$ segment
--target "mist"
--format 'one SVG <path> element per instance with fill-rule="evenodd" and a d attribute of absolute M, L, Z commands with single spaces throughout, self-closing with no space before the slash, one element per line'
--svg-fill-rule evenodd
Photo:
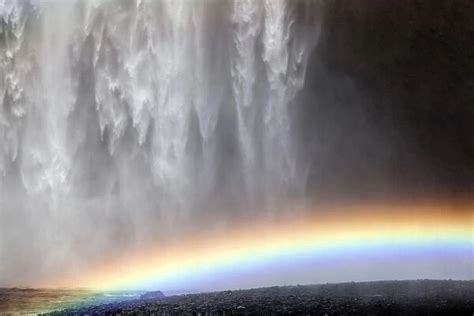
<path fill-rule="evenodd" d="M 40 286 L 54 275 L 83 269 L 113 257 L 126 260 L 128 254 L 146 245 L 179 239 L 200 230 L 224 230 L 239 218 L 273 218 L 305 212 L 300 209 L 322 202 L 368 199 L 465 198 L 474 192 L 474 111 L 472 106 L 472 49 L 461 49 L 474 35 L 474 25 L 461 6 L 434 3 L 416 9 L 398 4 L 376 4 L 363 2 L 302 0 L 232 1 L 211 0 L 201 1 L 116 1 L 100 0 L 80 1 L 0 0 L 0 286 Z M 443 20 L 443 11 L 461 15 L 455 22 Z M 455 35 L 467 31 L 470 39 Z M 444 88 L 444 81 L 452 82 L 453 87 Z"/>

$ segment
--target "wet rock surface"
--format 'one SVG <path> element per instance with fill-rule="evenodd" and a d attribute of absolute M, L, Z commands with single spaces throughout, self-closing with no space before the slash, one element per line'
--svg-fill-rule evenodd
<path fill-rule="evenodd" d="M 320 198 L 353 199 L 378 196 L 385 197 L 387 193 L 402 197 L 418 196 L 471 196 L 474 191 L 474 106 L 474 76 L 474 0 L 370 1 L 335 0 L 326 2 L 323 24 L 318 43 L 309 62 L 304 89 L 301 93 L 297 109 L 298 127 L 301 131 L 302 154 L 313 162 L 309 171 L 308 190 Z"/>
<path fill-rule="evenodd" d="M 273 287 L 245 290 L 226 291 L 166 297 L 161 299 L 139 300 L 104 305 L 96 307 L 77 310 L 68 310 L 51 314 L 52 315 L 326 315 L 472 315 L 474 311 L 474 281 L 440 281 L 419 280 L 415 281 L 391 281 L 295 286 Z"/>

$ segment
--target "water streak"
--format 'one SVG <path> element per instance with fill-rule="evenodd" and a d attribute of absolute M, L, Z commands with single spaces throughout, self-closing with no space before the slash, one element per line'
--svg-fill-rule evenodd
<path fill-rule="evenodd" d="M 13 227 L 0 233 L 0 272 L 9 270 L 13 264 L 5 245 L 17 235 L 32 230 L 36 251 L 24 250 L 24 258 L 31 258 L 35 251 L 48 254 L 46 262 L 39 270 L 53 267 L 60 262 L 85 256 L 100 256 L 100 250 L 112 243 L 124 244 L 166 234 L 166 227 L 229 205 L 236 208 L 264 204 L 269 210 L 296 191 L 304 190 L 304 169 L 297 160 L 290 109 L 298 91 L 303 88 L 307 60 L 316 42 L 317 20 L 305 17 L 300 13 L 318 9 L 316 2 L 280 0 L 134 1 L 28 1 L 0 0 L 0 190 L 0 216 Z M 98 242 L 86 251 L 77 251 L 77 244 L 91 236 Z M 61 239 L 61 251 L 50 252 L 47 247 Z M 42 225 L 40 230 L 30 229 L 35 225 Z M 124 228 L 129 234 L 122 237 Z"/>

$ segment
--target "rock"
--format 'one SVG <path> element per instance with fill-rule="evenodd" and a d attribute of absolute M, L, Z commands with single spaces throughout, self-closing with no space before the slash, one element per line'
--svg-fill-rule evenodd
<path fill-rule="evenodd" d="M 160 299 L 165 297 L 165 295 L 160 291 L 150 291 L 145 293 L 140 296 L 140 299 Z"/>

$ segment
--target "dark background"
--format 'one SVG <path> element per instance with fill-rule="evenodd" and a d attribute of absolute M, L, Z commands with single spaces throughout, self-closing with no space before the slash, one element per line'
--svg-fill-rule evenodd
<path fill-rule="evenodd" d="M 327 2 L 319 42 L 309 62 L 305 88 L 299 97 L 295 111 L 302 139 L 302 153 L 311 148 L 307 193 L 320 198 L 422 198 L 445 197 L 468 198 L 474 190 L 474 1 L 361 1 L 337 0 Z"/>

